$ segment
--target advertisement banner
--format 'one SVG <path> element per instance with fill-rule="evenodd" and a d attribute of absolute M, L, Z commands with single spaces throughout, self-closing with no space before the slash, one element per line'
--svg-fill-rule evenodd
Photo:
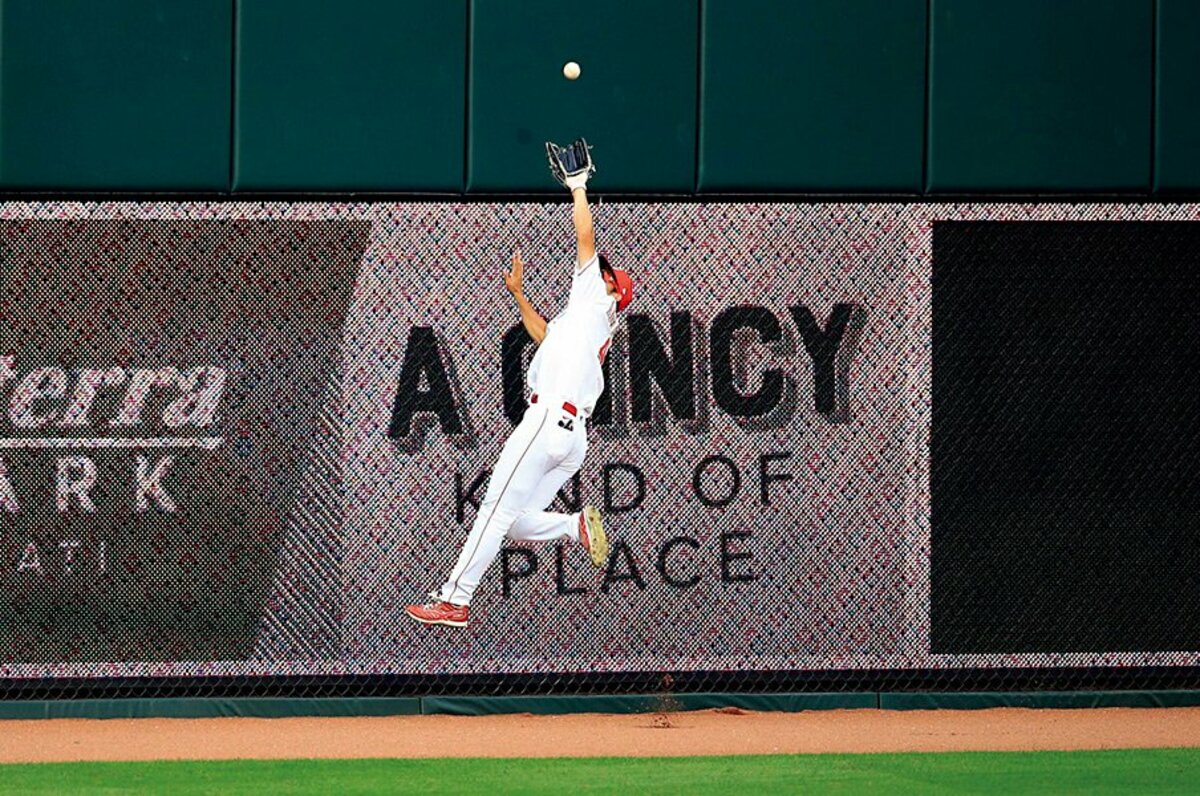
<path fill-rule="evenodd" d="M 606 388 L 586 422 L 587 457 L 551 505 L 568 514 L 592 504 L 604 515 L 611 550 L 599 568 L 575 541 L 507 542 L 480 583 L 466 628 L 420 626 L 403 614 L 447 579 L 474 521 L 501 449 L 528 407 L 527 367 L 536 349 L 502 280 L 515 250 L 525 256 L 525 295 L 549 319 L 566 305 L 576 253 L 569 204 L 40 203 L 0 205 L 0 678 L 814 670 L 1200 665 L 1188 468 L 1200 457 L 1191 381 L 1174 367 L 1190 354 L 1200 269 L 1199 208 L 1185 205 L 1005 205 L 604 203 L 595 207 L 599 250 L 635 278 L 636 295 L 602 357 Z M 1145 631 L 1149 612 L 1171 631 Z"/>

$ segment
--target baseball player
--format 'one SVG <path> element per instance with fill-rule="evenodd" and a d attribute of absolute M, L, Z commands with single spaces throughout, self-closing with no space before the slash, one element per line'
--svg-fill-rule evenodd
<path fill-rule="evenodd" d="M 420 623 L 462 627 L 468 623 L 469 605 L 481 578 L 498 553 L 505 538 L 533 541 L 569 540 L 581 544 L 597 568 L 607 560 L 608 546 L 600 513 L 589 505 L 576 515 L 544 511 L 559 490 L 581 467 L 587 448 L 586 422 L 604 388 L 602 365 L 618 322 L 617 312 L 625 310 L 632 298 L 633 284 L 628 272 L 611 267 L 605 256 L 596 254 L 593 222 L 587 199 L 586 182 L 592 169 L 584 141 L 585 168 L 561 178 L 573 195 L 573 216 L 578 248 L 567 307 L 549 323 L 534 309 L 523 293 L 523 263 L 519 251 L 513 254 L 511 270 L 504 272 L 504 284 L 516 301 L 524 328 L 539 346 L 528 371 L 529 404 L 521 422 L 509 437 L 491 474 L 487 490 L 456 564 L 429 604 L 406 606 L 406 614 Z"/>

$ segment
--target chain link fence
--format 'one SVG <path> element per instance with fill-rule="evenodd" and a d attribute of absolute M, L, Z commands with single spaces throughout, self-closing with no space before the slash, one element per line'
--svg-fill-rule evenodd
<path fill-rule="evenodd" d="M 552 506 L 566 512 L 594 503 L 605 515 L 613 550 L 598 570 L 576 544 L 507 545 L 483 581 L 464 630 L 418 626 L 402 613 L 445 579 L 469 530 L 497 454 L 529 399 L 523 378 L 534 348 L 499 277 L 516 247 L 526 255 L 527 295 L 548 318 L 564 307 L 575 251 L 567 204 L 44 203 L 0 206 L 0 698 L 215 695 L 529 694 L 742 691 L 1139 689 L 1195 686 L 1200 670 L 1200 603 L 1194 476 L 1200 445 L 1193 356 L 1200 324 L 1200 211 L 1191 205 L 605 204 L 596 209 L 600 250 L 635 277 L 638 292 L 604 362 L 607 388 L 589 422 L 589 457 Z"/>

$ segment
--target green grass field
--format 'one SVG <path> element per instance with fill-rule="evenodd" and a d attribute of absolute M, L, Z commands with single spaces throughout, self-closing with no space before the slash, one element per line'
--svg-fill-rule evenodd
<path fill-rule="evenodd" d="M 682 758 L 532 760 L 526 759 L 338 760 L 43 764 L 0 766 L 0 794 L 157 792 L 176 794 L 227 793 L 313 794 L 322 793 L 401 793 L 560 794 L 565 792 L 612 793 L 860 793 L 896 792 L 998 794 L 1027 793 L 1195 793 L 1200 783 L 1200 748 L 1076 752 L 819 755 Z"/>

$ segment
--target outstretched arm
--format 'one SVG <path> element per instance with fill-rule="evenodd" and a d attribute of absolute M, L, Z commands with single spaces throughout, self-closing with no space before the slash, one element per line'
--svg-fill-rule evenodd
<path fill-rule="evenodd" d="M 524 264 L 518 250 L 513 253 L 512 268 L 504 272 L 504 279 L 505 285 L 516 301 L 524 327 L 533 340 L 540 345 L 546 334 L 547 322 L 533 307 L 524 295 L 523 290 L 523 268 Z"/>
<path fill-rule="evenodd" d="M 594 227 L 585 187 L 577 187 L 572 190 L 573 204 L 573 218 L 577 239 L 578 260 L 577 265 L 581 266 L 591 260 L 595 253 L 595 240 Z"/>

